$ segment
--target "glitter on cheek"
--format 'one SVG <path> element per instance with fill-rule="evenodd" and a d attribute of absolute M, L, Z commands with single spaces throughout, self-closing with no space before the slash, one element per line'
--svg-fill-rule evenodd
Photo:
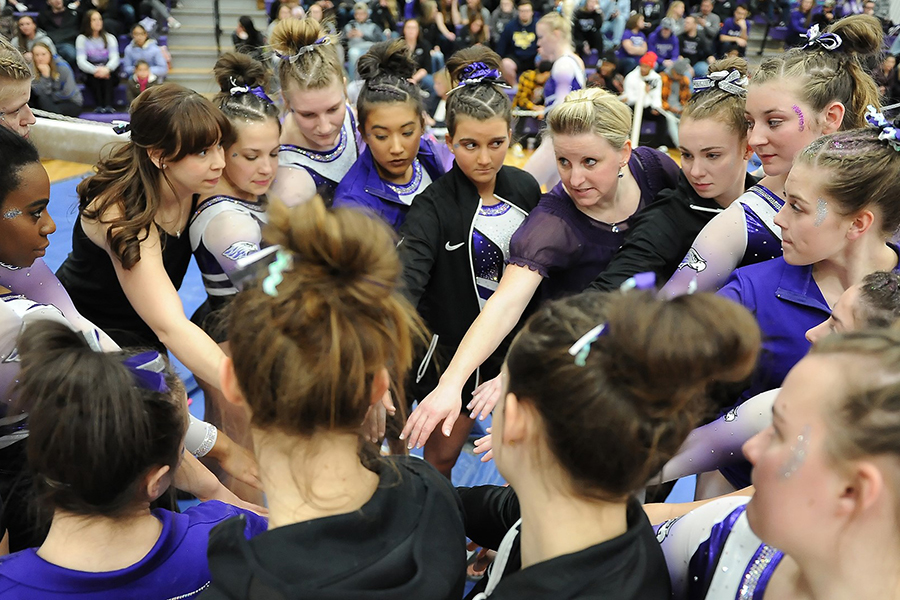
<path fill-rule="evenodd" d="M 801 132 L 805 130 L 805 120 L 804 115 L 800 107 L 796 105 L 792 105 L 792 110 L 796 113 L 799 122 L 798 129 Z"/>
<path fill-rule="evenodd" d="M 14 208 L 6 210 L 3 214 L 3 218 L 8 220 L 16 218 L 22 214 L 21 210 Z"/>
<path fill-rule="evenodd" d="M 817 198 L 816 215 L 814 223 L 815 228 L 821 226 L 824 221 L 827 217 L 828 213 L 827 202 L 820 198 L 818 200 Z"/>
<path fill-rule="evenodd" d="M 796 444 L 790 447 L 791 455 L 782 467 L 781 471 L 782 477 L 786 479 L 790 477 L 799 470 L 806 458 L 811 436 L 811 429 L 809 425 L 806 425 L 796 439 Z"/>

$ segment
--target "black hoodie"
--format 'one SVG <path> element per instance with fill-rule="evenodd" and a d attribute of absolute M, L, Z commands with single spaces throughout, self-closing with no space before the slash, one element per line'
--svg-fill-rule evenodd
<path fill-rule="evenodd" d="M 212 580 L 210 589 L 202 595 L 202 599 L 293 600 L 407 600 L 411 599 L 456 600 L 462 597 L 465 580 L 465 541 L 462 509 L 459 498 L 447 480 L 425 462 L 413 457 L 390 457 L 380 462 L 380 484 L 372 498 L 358 511 L 275 528 L 248 540 L 243 537 L 244 525 L 239 518 L 229 520 L 214 529 L 210 536 L 208 555 Z"/>

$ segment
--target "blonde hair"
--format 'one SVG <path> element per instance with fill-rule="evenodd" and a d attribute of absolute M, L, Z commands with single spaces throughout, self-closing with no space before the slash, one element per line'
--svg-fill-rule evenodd
<path fill-rule="evenodd" d="M 50 79 L 54 80 L 58 80 L 60 75 L 53 55 L 53 52 L 45 42 L 38 41 L 33 44 L 32 53 L 34 47 L 40 47 L 46 50 L 50 55 L 49 72 L 50 70 Z M 35 81 L 39 80 L 41 76 L 40 70 L 35 67 L 33 77 Z"/>
<path fill-rule="evenodd" d="M 278 66 L 279 78 L 284 89 L 292 80 L 301 90 L 326 88 L 336 82 L 343 85 L 343 66 L 337 49 L 340 42 L 337 36 L 328 35 L 324 26 L 313 18 L 309 17 L 303 19 L 287 19 L 279 21 L 273 30 L 270 46 L 282 59 Z M 316 43 L 321 40 L 327 40 L 326 42 Z"/>
<path fill-rule="evenodd" d="M 685 9 L 685 3 L 680 0 L 674 0 L 670 5 L 666 13 L 666 17 L 674 19 L 679 18 L 674 16 L 674 8 L 678 5 Z M 682 14 L 682 18 L 685 16 Z"/>
<path fill-rule="evenodd" d="M 551 32 L 558 31 L 562 33 L 562 41 L 569 47 L 573 47 L 572 22 L 564 17 L 556 11 L 552 11 L 540 18 L 537 25 L 542 24 L 550 29 Z"/>
<path fill-rule="evenodd" d="M 614 148 L 621 149 L 629 139 L 632 122 L 632 110 L 611 93 L 601 88 L 588 88 L 570 92 L 562 103 L 554 107 L 547 119 L 548 128 L 552 135 L 578 135 L 586 133 L 593 133 L 603 138 Z"/>
<path fill-rule="evenodd" d="M 27 81 L 32 79 L 32 75 L 31 70 L 20 51 L 0 36 L 0 80 L 9 79 L 16 81 Z"/>

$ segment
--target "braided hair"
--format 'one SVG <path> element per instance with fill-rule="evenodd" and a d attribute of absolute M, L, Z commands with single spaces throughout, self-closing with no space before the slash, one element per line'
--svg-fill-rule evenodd
<path fill-rule="evenodd" d="M 505 120 L 509 127 L 512 117 L 510 98 L 501 87 L 502 81 L 499 77 L 501 60 L 495 51 L 479 45 L 456 52 L 447 62 L 447 69 L 451 76 L 451 83 L 457 87 L 447 96 L 447 122 L 449 135 L 454 138 L 458 117 L 464 116 L 480 121 L 484 121 L 497 117 Z M 484 75 L 478 72 L 480 66 L 482 71 L 497 71 L 491 75 L 479 77 L 480 81 L 470 84 L 472 75 Z"/>
<path fill-rule="evenodd" d="M 404 40 L 398 39 L 375 44 L 358 60 L 357 70 L 364 83 L 357 99 L 357 110 L 360 127 L 365 126 L 367 116 L 373 104 L 386 103 L 410 103 L 418 115 L 423 115 L 425 109 L 420 87 L 408 80 L 416 71 L 417 65 L 410 55 L 408 48 Z"/>

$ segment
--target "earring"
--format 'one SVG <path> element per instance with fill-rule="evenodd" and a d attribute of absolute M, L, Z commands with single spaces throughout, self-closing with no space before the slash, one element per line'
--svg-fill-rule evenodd
<path fill-rule="evenodd" d="M 618 178 L 620 179 L 624 177 L 624 173 L 621 167 L 618 173 Z"/>
<path fill-rule="evenodd" d="M 163 163 L 165 164 L 162 164 L 160 168 L 162 169 L 166 169 L 167 168 L 167 164 Z M 620 175 L 621 177 L 621 174 Z"/>

